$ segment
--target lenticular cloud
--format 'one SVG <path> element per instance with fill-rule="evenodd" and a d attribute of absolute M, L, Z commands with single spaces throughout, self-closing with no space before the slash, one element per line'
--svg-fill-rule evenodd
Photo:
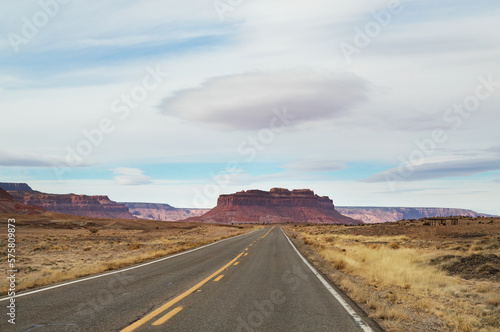
<path fill-rule="evenodd" d="M 169 98 L 165 99 L 160 107 L 163 114 L 224 129 L 251 130 L 263 128 L 269 125 L 269 121 L 273 115 L 273 109 L 285 108 L 295 116 L 293 126 L 310 121 L 315 121 L 333 118 L 347 112 L 355 106 L 367 99 L 368 84 L 357 76 L 341 73 L 333 74 L 291 70 L 286 71 L 247 73 L 211 78 L 202 85 L 195 88 L 179 91 Z"/>

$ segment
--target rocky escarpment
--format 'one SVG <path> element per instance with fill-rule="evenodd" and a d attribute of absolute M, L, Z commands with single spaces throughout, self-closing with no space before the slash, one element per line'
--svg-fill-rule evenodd
<path fill-rule="evenodd" d="M 199 209 L 177 208 L 171 206 L 167 204 L 147 203 L 126 203 L 121 203 L 128 207 L 130 212 L 136 217 L 142 219 L 154 220 L 173 221 L 182 220 L 188 218 L 202 215 L 211 209 Z"/>
<path fill-rule="evenodd" d="M 217 206 L 250 206 L 273 207 L 306 207 L 335 210 L 334 209 L 333 201 L 327 197 L 322 197 L 315 195 L 313 191 L 308 189 L 302 189 L 289 191 L 288 189 L 278 188 L 273 188 L 268 192 L 257 190 L 251 190 L 239 192 L 231 195 L 222 195 L 219 197 Z"/>
<path fill-rule="evenodd" d="M 258 190 L 252 190 L 244 191 L 229 195 L 221 195 L 218 200 L 217 206 L 201 217 L 189 218 L 188 221 L 219 223 L 310 223 L 335 224 L 358 224 L 363 222 L 342 215 L 335 210 L 332 199 L 325 197 L 316 196 L 313 191 L 308 189 L 294 190 L 290 191 L 282 188 L 274 188 L 269 192 Z"/>
<path fill-rule="evenodd" d="M 1 188 L 6 191 L 33 191 L 31 187 L 28 184 L 24 183 L 0 183 L 0 188 Z"/>
<path fill-rule="evenodd" d="M 0 213 L 25 214 L 39 214 L 45 212 L 43 208 L 39 206 L 24 204 L 14 199 L 11 195 L 1 188 L 0 189 Z"/>
<path fill-rule="evenodd" d="M 128 207 L 110 200 L 107 196 L 93 196 L 69 194 L 49 194 L 36 191 L 10 191 L 11 196 L 22 203 L 27 204 L 42 206 L 45 210 L 58 213 L 67 214 L 97 218 L 108 218 L 131 219 L 136 219 L 129 211 Z"/>
<path fill-rule="evenodd" d="M 397 207 L 337 207 L 337 210 L 341 213 L 352 218 L 361 220 L 366 223 L 375 223 L 392 222 L 405 219 L 416 219 L 432 217 L 465 216 L 474 217 L 490 216 L 489 215 L 478 213 L 471 210 L 448 208 L 439 208 Z"/>

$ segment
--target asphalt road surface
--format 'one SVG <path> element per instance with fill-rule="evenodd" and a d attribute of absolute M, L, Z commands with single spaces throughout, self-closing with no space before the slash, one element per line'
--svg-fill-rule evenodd
<path fill-rule="evenodd" d="M 299 254 L 279 226 L 263 229 L 153 262 L 111 273 L 22 294 L 16 298 L 16 325 L 8 324 L 7 307 L 9 301 L 4 298 L 0 300 L 0 305 L 3 309 L 0 331 L 28 331 L 39 332 L 52 331 L 204 331 L 236 331 L 240 332 L 267 331 L 337 331 L 341 332 L 358 331 L 372 331 L 362 313 L 355 313 L 353 304 L 343 299 Z"/>

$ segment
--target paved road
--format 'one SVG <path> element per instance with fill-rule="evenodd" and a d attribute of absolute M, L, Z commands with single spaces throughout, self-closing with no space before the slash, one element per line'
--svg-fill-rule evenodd
<path fill-rule="evenodd" d="M 371 331 L 363 319 L 356 314 L 347 303 L 334 292 L 330 285 L 316 275 L 292 245 L 279 226 L 263 229 L 141 267 L 22 296 L 16 299 L 16 326 L 9 324 L 5 313 L 0 324 L 0 331 L 125 331 L 239 331 L 243 332 L 262 331 L 342 331 Z M 6 314 L 8 302 L 4 300 L 0 304 Z"/>

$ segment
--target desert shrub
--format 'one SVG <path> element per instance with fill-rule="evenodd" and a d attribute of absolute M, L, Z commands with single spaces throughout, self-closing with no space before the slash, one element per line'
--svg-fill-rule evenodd
<path fill-rule="evenodd" d="M 98 227 L 90 226 L 88 227 L 87 228 L 87 229 L 90 233 L 92 235 L 96 235 L 98 233 L 99 229 Z"/>
<path fill-rule="evenodd" d="M 404 311 L 396 306 L 392 306 L 382 305 L 377 307 L 377 308 L 375 312 L 376 313 L 370 314 L 371 317 L 376 318 L 383 320 L 404 320 L 408 318 L 408 317 Z"/>
<path fill-rule="evenodd" d="M 372 297 L 370 297 L 366 303 L 367 307 L 372 310 L 375 310 L 377 307 L 379 303 L 379 302 Z"/>
<path fill-rule="evenodd" d="M 490 291 L 491 291 L 491 285 L 486 284 L 482 284 L 477 287 L 477 291 L 480 293 L 486 293 Z"/>
<path fill-rule="evenodd" d="M 475 245 L 471 247 L 470 250 L 473 251 L 482 251 L 484 248 L 483 247 L 478 245 Z"/>
<path fill-rule="evenodd" d="M 347 266 L 347 264 L 345 260 L 344 259 L 340 259 L 334 262 L 333 263 L 334 268 L 338 270 L 342 270 L 346 268 Z"/>
<path fill-rule="evenodd" d="M 45 241 L 41 241 L 41 243 L 40 241 L 35 249 L 42 250 L 48 250 L 50 248 L 50 244 Z"/>
<path fill-rule="evenodd" d="M 391 243 L 390 246 L 391 249 L 399 249 L 400 247 L 400 245 L 396 242 L 395 241 Z"/>
<path fill-rule="evenodd" d="M 140 243 L 131 243 L 129 246 L 129 250 L 136 250 L 140 249 L 142 244 Z"/>

